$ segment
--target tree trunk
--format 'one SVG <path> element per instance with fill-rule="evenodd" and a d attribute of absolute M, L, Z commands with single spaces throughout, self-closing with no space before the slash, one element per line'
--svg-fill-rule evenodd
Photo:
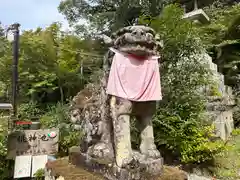
<path fill-rule="evenodd" d="M 59 86 L 60 93 L 61 99 L 61 104 L 65 103 L 64 102 L 64 94 L 63 87 L 61 85 L 60 81 L 58 82 Z"/>

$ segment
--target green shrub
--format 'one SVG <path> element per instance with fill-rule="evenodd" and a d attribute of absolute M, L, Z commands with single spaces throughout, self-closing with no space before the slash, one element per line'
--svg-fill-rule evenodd
<path fill-rule="evenodd" d="M 42 128 L 51 128 L 58 127 L 60 131 L 59 151 L 59 156 L 64 156 L 68 155 L 68 149 L 73 146 L 79 145 L 82 132 L 80 131 L 75 131 L 71 125 L 70 122 L 70 118 L 69 114 L 70 110 L 69 109 L 69 105 L 67 104 L 61 105 L 63 104 L 59 103 L 57 105 L 49 107 L 49 108 L 48 112 L 43 115 L 40 120 L 41 122 Z"/>
<path fill-rule="evenodd" d="M 206 96 L 200 89 L 213 83 L 213 79 L 210 79 L 211 75 L 210 71 L 206 65 L 206 52 L 199 38 L 199 32 L 195 25 L 189 21 L 182 19 L 183 14 L 183 10 L 176 5 L 170 5 L 165 7 L 161 15 L 151 20 L 151 25 L 160 36 L 161 40 L 163 40 L 163 48 L 161 51 L 161 65 L 160 69 L 162 90 L 163 98 L 160 102 L 159 107 L 154 118 L 154 124 L 155 140 L 158 147 L 162 147 L 169 150 L 184 163 L 199 163 L 212 160 L 215 154 L 221 153 L 224 148 L 224 143 L 221 141 L 211 141 L 213 134 L 213 127 L 209 125 L 210 117 L 204 115 L 206 111 Z M 142 18 L 142 23 L 149 23 Z"/>
<path fill-rule="evenodd" d="M 45 171 L 44 169 L 38 169 L 34 174 L 34 175 L 36 179 L 37 180 L 43 180 L 44 179 Z"/>
<path fill-rule="evenodd" d="M 216 84 L 212 84 L 214 85 L 210 86 L 210 93 L 209 91 L 210 95 L 209 93 L 210 96 L 222 97 L 222 94 L 219 90 L 219 86 Z"/>
<path fill-rule="evenodd" d="M 238 128 L 239 129 L 235 129 L 232 131 L 232 135 L 235 136 L 240 136 L 240 129 Z"/>
<path fill-rule="evenodd" d="M 188 112 L 182 109 L 177 112 L 169 112 L 169 109 L 164 110 L 163 108 L 160 108 L 157 113 L 155 117 L 154 122 L 156 142 L 158 146 L 163 146 L 171 151 L 178 157 L 181 162 L 186 163 L 200 163 L 213 160 L 215 156 L 225 150 L 225 143 L 221 140 L 214 141 L 210 140 L 215 137 L 213 133 L 214 131 L 214 127 L 209 125 L 203 125 L 200 118 L 195 114 L 188 115 L 191 117 L 181 117 L 180 113 L 181 114 Z M 172 113 L 176 113 L 175 115 Z"/>
<path fill-rule="evenodd" d="M 39 106 L 36 102 L 32 102 L 30 101 L 29 103 L 25 103 L 21 104 L 20 105 L 18 109 L 18 115 L 21 120 L 31 120 L 31 118 L 36 118 L 40 117 L 43 113 L 43 109 L 42 111 Z"/>
<path fill-rule="evenodd" d="M 13 162 L 11 162 L 6 159 L 7 151 L 7 134 L 8 128 L 7 124 L 8 120 L 7 118 L 0 118 L 0 179 L 8 179 L 11 168 L 10 168 L 12 164 L 11 163 Z"/>
<path fill-rule="evenodd" d="M 238 129 L 234 131 L 233 132 L 234 135 L 229 142 L 228 140 L 227 146 L 225 151 L 219 155 L 217 155 L 214 161 L 214 166 L 213 171 L 217 178 L 221 180 L 236 180 L 240 179 L 240 173 L 239 175 L 240 165 L 240 142 L 240 138 L 239 129 Z"/>

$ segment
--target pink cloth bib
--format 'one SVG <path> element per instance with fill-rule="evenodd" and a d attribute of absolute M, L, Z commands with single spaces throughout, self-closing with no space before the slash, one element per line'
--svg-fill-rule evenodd
<path fill-rule="evenodd" d="M 127 54 L 122 53 L 112 48 L 109 49 L 115 53 L 112 63 L 108 81 L 107 88 L 107 94 L 112 95 L 123 98 L 133 101 L 157 101 L 162 99 L 159 68 L 158 61 L 158 57 L 156 56 L 148 57 L 144 60 L 139 60 Z"/>

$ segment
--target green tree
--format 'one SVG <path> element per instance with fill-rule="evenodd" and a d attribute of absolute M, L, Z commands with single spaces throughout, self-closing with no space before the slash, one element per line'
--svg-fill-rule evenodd
<path fill-rule="evenodd" d="M 0 79 L 0 101 L 4 102 L 9 100 L 7 93 L 7 89 L 9 88 L 10 84 L 10 79 L 11 77 L 9 73 L 11 68 L 10 64 L 9 63 L 5 63 L 7 62 L 5 58 L 8 56 L 6 55 L 11 53 L 11 46 L 10 42 L 6 39 L 4 30 L 0 22 L 0 70 L 1 74 Z"/>
<path fill-rule="evenodd" d="M 224 74 L 224 78 L 225 84 L 233 87 L 235 95 L 236 103 L 237 106 L 234 108 L 234 112 L 233 117 L 235 124 L 235 126 L 239 126 L 240 122 L 239 120 L 240 114 L 239 95 L 240 97 L 240 75 L 239 77 L 240 69 L 240 33 L 239 29 L 240 21 L 240 4 L 238 3 L 234 4 L 230 3 L 231 4 L 223 2 L 224 1 L 219 2 L 218 1 L 210 6 L 205 8 L 206 13 L 208 14 L 211 20 L 210 24 L 203 26 L 199 27 L 202 35 L 202 41 L 204 42 L 213 58 L 213 60 L 218 66 L 219 71 Z"/>
<path fill-rule="evenodd" d="M 20 38 L 19 76 L 19 89 L 20 101 L 25 102 L 30 100 L 38 102 L 55 102 L 59 101 L 63 102 L 72 96 L 74 96 L 83 86 L 87 81 L 93 70 L 101 65 L 99 56 L 100 57 L 94 48 L 90 47 L 96 42 L 82 39 L 70 33 L 61 32 L 61 25 L 57 23 L 54 23 L 45 29 L 38 28 L 38 29 L 23 32 Z M 10 47 L 8 49 L 0 59 L 0 68 L 4 75 L 0 77 L 0 81 L 7 85 L 10 91 L 11 70 L 12 56 Z"/>
<path fill-rule="evenodd" d="M 154 121 L 155 133 L 155 139 L 158 146 L 166 148 L 171 152 L 172 157 L 174 153 L 183 163 L 197 163 L 207 161 L 212 159 L 214 155 L 221 151 L 224 146 L 222 142 L 211 142 L 210 138 L 213 136 L 213 129 L 211 125 L 206 122 L 210 119 L 205 115 L 206 105 L 206 95 L 199 89 L 208 85 L 212 82 L 211 78 L 211 74 L 209 70 L 206 66 L 205 56 L 204 55 L 206 52 L 199 38 L 199 31 L 194 24 L 186 20 L 182 19 L 183 11 L 182 9 L 175 5 L 170 5 L 165 7 L 162 13 L 159 17 L 153 19 L 151 25 L 159 34 L 162 40 L 164 45 L 162 50 L 161 65 L 160 69 L 163 98 L 160 102 Z"/>
<path fill-rule="evenodd" d="M 155 16 L 159 15 L 164 5 L 173 1 L 171 0 L 122 0 L 102 1 L 98 0 L 88 1 L 84 0 L 82 1 L 74 0 L 76 1 L 70 0 L 60 2 L 59 9 L 61 13 L 63 13 L 72 24 L 76 23 L 80 20 L 84 19 L 90 22 L 90 26 L 96 28 L 97 32 L 101 31 L 106 32 L 110 32 L 114 31 L 120 27 L 131 25 L 136 18 L 142 15 L 146 15 L 155 17 Z"/>
<path fill-rule="evenodd" d="M 229 6 L 227 6 L 222 3 L 217 2 L 210 6 L 205 9 L 211 20 L 210 24 L 205 26 L 199 27 L 201 32 L 203 41 L 206 45 L 209 51 L 213 58 L 213 61 L 219 66 L 219 71 L 225 75 L 225 83 L 233 87 L 236 91 L 240 92 L 239 88 L 240 77 L 239 79 L 240 67 L 240 34 L 239 28 L 240 22 L 240 4 L 236 4 Z"/>
<path fill-rule="evenodd" d="M 239 16 L 240 9 L 240 5 L 239 4 L 231 5 L 226 6 L 226 5 L 218 1 L 216 1 L 216 2 L 209 6 L 204 8 L 204 10 L 209 17 L 211 21 L 210 24 L 202 26 L 201 24 L 198 28 L 199 28 L 201 33 L 199 34 L 202 36 L 202 40 L 207 47 L 207 48 L 211 48 L 212 46 L 220 44 L 222 41 L 228 39 L 228 37 L 234 32 L 228 32 L 230 27 Z"/>

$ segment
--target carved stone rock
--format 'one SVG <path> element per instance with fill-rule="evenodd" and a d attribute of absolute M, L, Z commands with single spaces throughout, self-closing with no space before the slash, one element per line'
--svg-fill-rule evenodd
<path fill-rule="evenodd" d="M 112 54 L 108 51 L 104 59 L 102 75 L 99 78 L 99 82 L 95 84 L 89 84 L 83 91 L 79 92 L 72 102 L 71 119 L 77 129 L 82 128 L 85 134 L 81 142 L 80 148 L 70 151 L 70 162 L 74 164 L 86 168 L 91 171 L 100 173 L 110 180 L 134 180 L 149 179 L 149 177 L 158 176 L 162 173 L 163 161 L 161 156 L 154 143 L 153 129 L 152 124 L 152 117 L 156 108 L 156 103 L 151 101 L 147 102 L 135 102 L 125 99 L 115 97 L 111 97 L 106 94 L 106 88 L 110 66 L 112 61 Z M 157 37 L 153 29 L 143 26 L 129 26 L 121 29 L 112 35 L 113 46 L 120 51 L 137 55 L 148 56 L 157 55 L 159 46 Z M 130 118 L 133 114 L 136 118 L 139 125 L 141 142 L 139 152 L 133 151 L 131 146 L 130 125 Z"/>

